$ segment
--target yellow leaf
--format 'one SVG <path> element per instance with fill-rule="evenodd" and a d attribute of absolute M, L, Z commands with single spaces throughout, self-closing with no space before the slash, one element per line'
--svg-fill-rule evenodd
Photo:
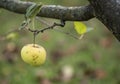
<path fill-rule="evenodd" d="M 83 34 L 87 32 L 87 28 L 85 24 L 81 22 L 74 22 L 74 27 L 78 34 Z"/>

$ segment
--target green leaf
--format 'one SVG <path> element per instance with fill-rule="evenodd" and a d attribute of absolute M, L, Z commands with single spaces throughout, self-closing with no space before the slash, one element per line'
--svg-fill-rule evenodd
<path fill-rule="evenodd" d="M 87 28 L 86 25 L 81 22 L 74 22 L 74 27 L 78 34 L 83 34 L 87 32 Z"/>
<path fill-rule="evenodd" d="M 82 35 L 83 34 L 92 30 L 94 29 L 90 27 L 87 27 L 84 23 L 80 22 L 74 22 L 74 27 L 78 34 Z"/>
<path fill-rule="evenodd" d="M 33 30 L 34 28 L 34 20 L 35 16 L 39 13 L 42 6 L 42 4 L 41 3 L 37 4 L 36 3 L 27 8 L 25 16 L 26 18 L 25 22 L 24 20 L 23 22 L 19 28 L 20 30 L 26 28 L 27 28 L 28 25 L 29 27 L 30 22 L 32 22 Z"/>
<path fill-rule="evenodd" d="M 26 14 L 26 18 L 29 19 L 31 19 L 35 17 L 39 12 L 42 6 L 41 2 L 40 4 L 34 4 L 27 8 Z"/>

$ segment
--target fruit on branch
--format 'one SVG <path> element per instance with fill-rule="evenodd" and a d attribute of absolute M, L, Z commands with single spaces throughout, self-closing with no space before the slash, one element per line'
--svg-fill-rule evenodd
<path fill-rule="evenodd" d="M 34 66 L 38 66 L 42 64 L 44 64 L 44 63 L 46 59 L 46 51 L 42 46 L 35 44 L 28 44 L 24 46 L 21 51 L 21 56 L 24 62 L 28 63 L 29 64 Z"/>

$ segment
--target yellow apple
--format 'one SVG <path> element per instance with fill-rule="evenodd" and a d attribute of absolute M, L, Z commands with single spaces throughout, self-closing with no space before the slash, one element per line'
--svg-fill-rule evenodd
<path fill-rule="evenodd" d="M 44 63 L 46 59 L 46 51 L 42 46 L 35 44 L 28 44 L 24 46 L 21 51 L 21 56 L 24 62 L 25 62 L 31 65 L 36 66 L 43 64 L 44 64 Z"/>

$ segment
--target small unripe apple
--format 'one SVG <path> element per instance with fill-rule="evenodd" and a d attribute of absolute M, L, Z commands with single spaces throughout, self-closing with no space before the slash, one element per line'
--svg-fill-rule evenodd
<path fill-rule="evenodd" d="M 13 32 L 9 34 L 6 36 L 6 39 L 10 40 L 14 40 L 18 37 L 18 33 Z"/>
<path fill-rule="evenodd" d="M 25 62 L 31 65 L 36 66 L 43 64 L 44 64 L 44 63 L 46 59 L 46 51 L 42 46 L 35 44 L 28 44 L 24 46 L 21 51 L 21 56 L 24 62 Z"/>

